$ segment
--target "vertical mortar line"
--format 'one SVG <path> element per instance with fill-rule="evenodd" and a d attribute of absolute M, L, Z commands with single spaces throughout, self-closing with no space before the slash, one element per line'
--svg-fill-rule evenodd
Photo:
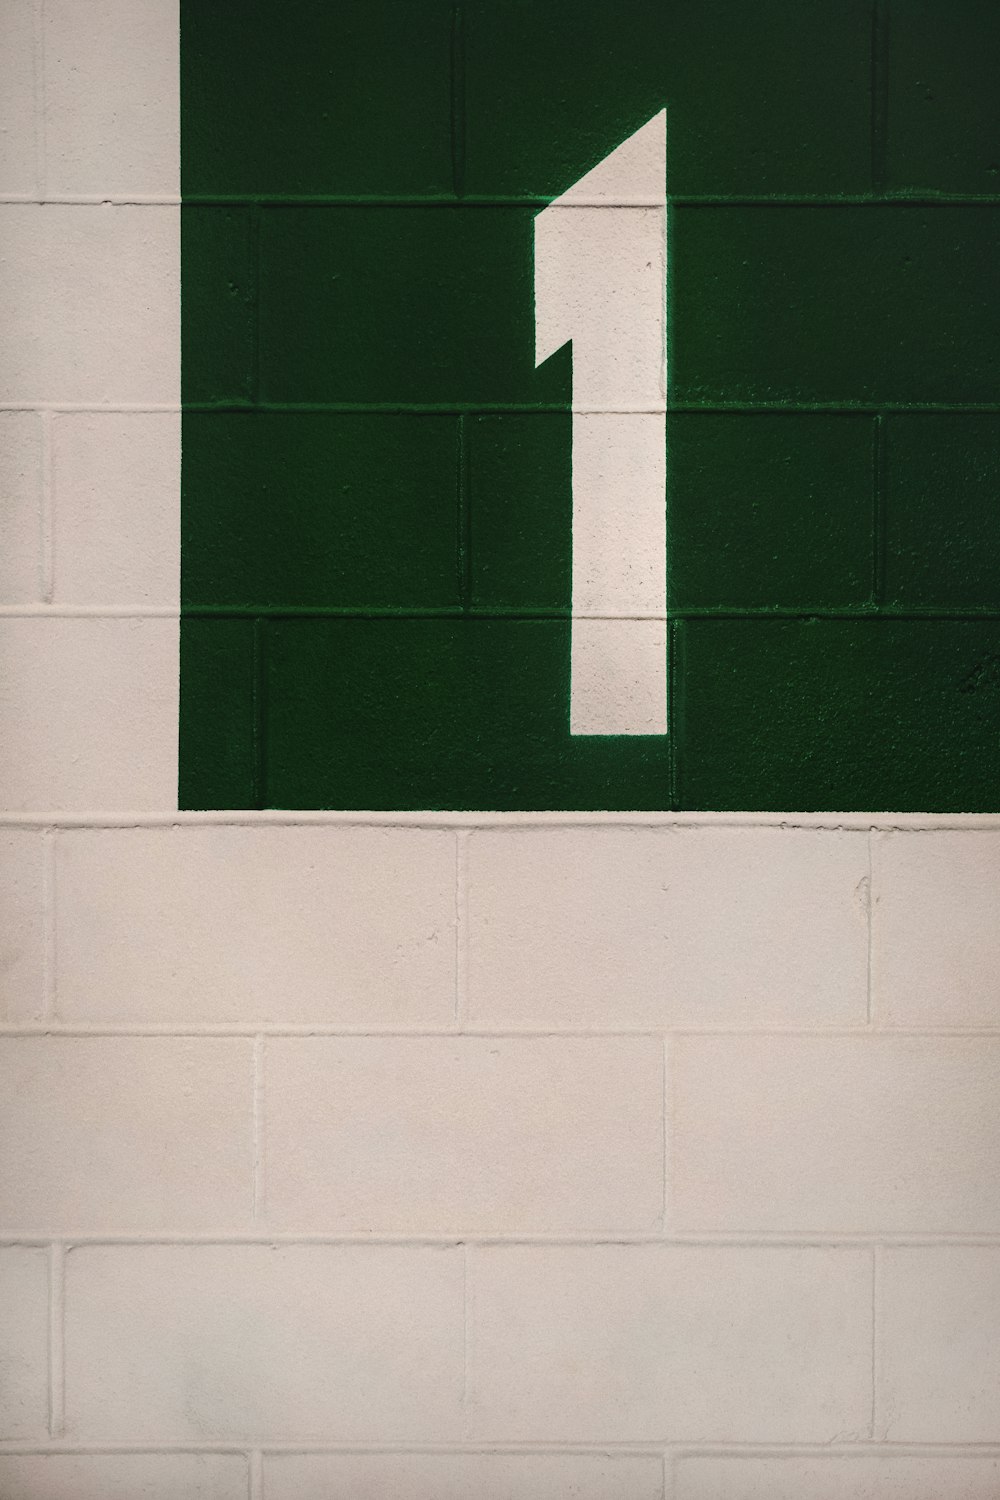
<path fill-rule="evenodd" d="M 54 1438 L 61 1436 L 64 1428 L 65 1400 L 65 1363 L 64 1356 L 65 1312 L 65 1245 L 55 1240 L 49 1246 L 49 1317 L 48 1340 L 49 1407 L 49 1435 Z"/>
<path fill-rule="evenodd" d="M 251 692 L 252 776 L 252 805 L 259 811 L 267 807 L 267 759 L 266 755 L 267 705 L 267 617 L 258 616 L 253 619 Z"/>
<path fill-rule="evenodd" d="M 673 1449 L 665 1449 L 662 1455 L 662 1472 L 661 1479 L 663 1500 L 673 1500 L 676 1486 L 675 1472 L 676 1466 L 676 1458 Z"/>
<path fill-rule="evenodd" d="M 469 476 L 467 418 L 464 413 L 460 413 L 457 420 L 456 493 L 457 520 L 456 559 L 459 602 L 464 613 L 468 611 L 471 603 L 471 518 Z"/>
<path fill-rule="evenodd" d="M 669 1116 L 671 1101 L 670 1072 L 670 1037 L 665 1034 L 662 1039 L 661 1141 L 662 1145 L 662 1195 L 661 1232 L 665 1237 L 668 1232 L 669 1219 L 671 1134 Z"/>
<path fill-rule="evenodd" d="M 249 253 L 251 285 L 252 343 L 251 347 L 250 400 L 255 407 L 260 402 L 260 302 L 261 280 L 260 253 L 261 227 L 261 211 L 259 203 L 252 203 L 249 209 Z"/>
<path fill-rule="evenodd" d="M 889 65 L 889 0 L 873 0 L 871 43 L 871 105 L 870 132 L 872 192 L 876 195 L 884 194 L 886 182 Z"/>
<path fill-rule="evenodd" d="M 875 827 L 870 827 L 867 836 L 867 899 L 866 903 L 867 931 L 866 1002 L 866 1025 L 870 1030 L 874 1025 L 873 966 L 874 890 L 873 875 Z"/>
<path fill-rule="evenodd" d="M 461 1249 L 463 1254 L 462 1271 L 463 1286 L 462 1295 L 463 1347 L 462 1360 L 461 1405 L 463 1421 L 463 1439 L 468 1436 L 467 1407 L 470 1385 L 470 1365 L 471 1347 L 470 1304 L 469 1245 L 463 1241 Z"/>
<path fill-rule="evenodd" d="M 248 1454 L 248 1500 L 264 1500 L 263 1461 L 262 1451 L 258 1449 L 251 1449 Z"/>
<path fill-rule="evenodd" d="M 667 631 L 667 757 L 668 775 L 667 804 L 670 811 L 677 811 L 679 806 L 677 729 L 680 717 L 676 710 L 677 659 L 677 636 L 678 622 L 670 619 L 668 610 Z"/>
<path fill-rule="evenodd" d="M 455 884 L 455 978 L 454 1019 L 456 1027 L 460 1029 L 464 1023 L 467 1002 L 468 946 L 468 829 L 457 829 L 456 833 Z"/>
<path fill-rule="evenodd" d="M 49 409 L 42 409 L 39 413 L 41 425 L 41 485 L 39 513 L 40 533 L 39 577 L 41 602 L 51 604 L 54 596 L 54 525 L 53 462 L 53 412 Z"/>
<path fill-rule="evenodd" d="M 462 199 L 465 189 L 466 124 L 465 37 L 463 6 L 455 4 L 451 13 L 450 50 L 450 120 L 452 183 L 455 198 Z"/>
<path fill-rule="evenodd" d="M 872 1278 L 871 1311 L 872 1344 L 871 1357 L 871 1388 L 870 1439 L 875 1441 L 877 1428 L 877 1360 L 878 1338 L 878 1310 L 882 1265 L 882 1245 L 878 1242 L 872 1246 Z"/>
<path fill-rule="evenodd" d="M 33 15 L 34 27 L 33 41 L 34 95 L 35 191 L 38 202 L 45 202 L 47 187 L 47 162 L 45 52 L 45 0 L 35 0 Z"/>
<path fill-rule="evenodd" d="M 47 826 L 42 832 L 42 907 L 43 965 L 42 1018 L 47 1021 L 55 1020 L 57 1016 L 57 986 L 56 973 L 57 951 L 56 872 L 56 829 Z"/>
<path fill-rule="evenodd" d="M 884 415 L 878 412 L 873 419 L 872 478 L 872 544 L 871 567 L 871 605 L 879 610 L 885 603 L 887 479 L 886 458 L 886 432 Z"/>
<path fill-rule="evenodd" d="M 252 1219 L 255 1225 L 264 1218 L 264 1179 L 263 1134 L 265 1035 L 259 1032 L 253 1039 L 252 1094 Z"/>

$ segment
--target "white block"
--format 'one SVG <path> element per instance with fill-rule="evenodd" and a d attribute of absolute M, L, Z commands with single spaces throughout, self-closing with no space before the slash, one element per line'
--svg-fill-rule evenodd
<path fill-rule="evenodd" d="M 42 596 L 41 557 L 42 520 L 42 420 L 37 412 L 0 412 L 0 604 L 36 603 Z"/>
<path fill-rule="evenodd" d="M 0 366 L 0 401 L 171 404 L 179 402 L 180 348 L 179 313 L 179 207 L 171 206 L 58 205 L 0 204 L 0 238 L 5 249 L 0 268 L 0 306 L 4 318 L 5 356 Z"/>
<path fill-rule="evenodd" d="M 393 1233 L 554 1233 L 652 1230 L 662 1216 L 662 1047 L 657 1039 L 304 1038 L 268 1040 L 265 1069 L 266 1163 L 266 1218 L 271 1227 L 319 1231 Z"/>
<path fill-rule="evenodd" d="M 43 1249 L 13 1246 L 0 1248 L 0 1439 L 37 1439 L 48 1433 L 48 1253 Z"/>
<path fill-rule="evenodd" d="M 883 1231 L 1000 1232 L 1000 1117 L 997 1086 L 1000 1042 L 982 1039 L 865 1037 L 689 1037 L 676 1039 L 671 1051 L 671 1220 L 677 1228 L 702 1231 Z"/>
<path fill-rule="evenodd" d="M 900 1027 L 998 1026 L 1000 1016 L 1000 833 L 985 830 L 886 832 L 875 836 L 873 862 L 873 987 L 876 1016 L 881 1023 Z"/>
<path fill-rule="evenodd" d="M 45 0 L 45 100 L 48 192 L 53 195 L 178 195 L 180 190 L 179 73 L 179 21 L 177 0 L 86 0 Z"/>
<path fill-rule="evenodd" d="M 1000 1247 L 942 1246 L 885 1250 L 878 1319 L 879 1337 L 876 1384 L 876 1437 L 897 1441 L 1000 1443 Z"/>
<path fill-rule="evenodd" d="M 1000 1491 L 1000 1460 L 996 1456 L 961 1454 L 955 1456 L 839 1453 L 835 1455 L 711 1457 L 683 1456 L 676 1462 L 674 1500 L 995 1500 Z"/>
<path fill-rule="evenodd" d="M 37 1453 L 28 1455 L 0 1455 L 0 1491 L 7 1500 L 222 1500 L 247 1500 L 247 1460 L 243 1455 L 206 1453 L 198 1454 L 154 1453 L 128 1454 Z"/>
<path fill-rule="evenodd" d="M 0 1038 L 0 1193 L 7 1229 L 26 1234 L 71 1234 L 75 1231 L 193 1231 L 249 1229 L 252 1211 L 252 1041 L 238 1038 L 21 1037 Z"/>
<path fill-rule="evenodd" d="M 251 1440 L 454 1441 L 458 1431 L 463 1364 L 462 1255 L 460 1249 L 371 1246 L 149 1246 L 75 1248 L 66 1257 L 66 1432 L 75 1438 L 139 1441 Z"/>
<path fill-rule="evenodd" d="M 665 400 L 664 291 L 666 268 L 665 208 L 563 206 L 555 201 L 534 219 L 536 363 L 542 362 L 569 340 L 573 340 L 573 410 L 612 411 L 624 408 L 657 411 Z"/>
<path fill-rule="evenodd" d="M 53 542 L 54 599 L 61 604 L 178 606 L 180 561 L 180 413 L 75 413 L 54 416 L 52 473 L 54 537 Z"/>
<path fill-rule="evenodd" d="M 5 726 L 0 756 L 0 795 L 4 809 L 21 811 L 148 810 L 168 810 L 177 806 L 177 730 L 179 627 L 176 618 L 33 618 L 8 618 L 0 622 L 0 718 Z"/>
<path fill-rule="evenodd" d="M 866 834 L 834 831 L 711 827 L 672 829 L 587 827 L 533 830 L 496 829 L 472 834 L 469 843 L 469 1011 L 476 1023 L 514 1027 L 829 1026 L 864 1023 L 867 987 L 867 928 L 863 897 L 867 863 Z"/>
<path fill-rule="evenodd" d="M 13 829 L 0 831 L 0 1021 L 28 1021 L 42 1014 L 44 1002 L 43 838 L 40 832 Z"/>
<path fill-rule="evenodd" d="M 472 1394 L 470 1408 L 475 1432 L 486 1441 L 692 1441 L 820 1442 L 867 1435 L 871 1400 L 871 1257 L 863 1250 L 608 1246 L 578 1247 L 492 1247 L 470 1254 Z"/>
<path fill-rule="evenodd" d="M 0 7 L 0 57 L 3 61 L 3 86 L 0 90 L 0 194 L 30 194 L 37 191 L 36 170 L 35 102 L 35 6 L 28 0 L 4 0 Z"/>
<path fill-rule="evenodd" d="M 574 619 L 572 628 L 570 732 L 578 735 L 633 734 L 665 734 L 667 718 L 667 634 L 664 620 L 602 619 Z"/>
<path fill-rule="evenodd" d="M 264 1459 L 265 1493 L 269 1500 L 408 1500 L 537 1500 L 663 1500 L 662 1462 L 658 1457 L 618 1457 L 602 1454 L 563 1454 L 547 1455 L 455 1453 L 449 1454 L 272 1454 Z"/>
<path fill-rule="evenodd" d="M 391 828 L 183 826 L 173 828 L 66 832 L 58 838 L 58 1002 L 62 1016 L 154 1020 L 301 1020 L 393 1026 L 448 1024 L 454 1012 L 454 835 L 444 832 Z"/>

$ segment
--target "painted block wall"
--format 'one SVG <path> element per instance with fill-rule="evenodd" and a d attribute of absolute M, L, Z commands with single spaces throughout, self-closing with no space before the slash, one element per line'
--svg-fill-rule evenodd
<path fill-rule="evenodd" d="M 8 334 L 0 362 L 3 798 L 0 838 L 0 1495 L 5 1500 L 332 1500 L 337 1497 L 635 1500 L 986 1500 L 1000 1491 L 1000 1199 L 996 1176 L 1000 823 L 988 814 L 839 812 L 383 812 L 177 811 L 180 576 L 180 105 L 177 7 L 161 0 L 4 0 L 0 137 L 0 293 Z M 992 213 L 995 109 L 982 6 L 902 5 L 850 13 L 850 110 L 821 141 L 721 133 L 716 191 L 758 174 L 754 195 L 869 194 L 873 118 L 880 193 L 948 198 L 935 212 Z M 940 532 L 952 586 L 990 606 L 994 422 L 956 372 L 936 412 L 886 416 L 913 425 L 909 485 L 955 483 L 982 520 Z M 545 194 L 514 116 L 504 145 L 469 134 L 466 183 L 478 159 L 484 192 Z M 873 413 L 839 415 L 836 441 L 821 414 L 796 413 L 828 474 L 870 457 Z M 396 157 L 375 139 L 358 163 L 354 194 L 403 192 Z M 775 456 L 759 492 L 793 524 L 795 483 Z M 716 60 L 733 107 L 755 97 L 735 51 Z M 992 357 L 988 306 L 975 337 L 960 326 L 955 351 Z M 803 111 L 844 102 L 801 70 Z M 205 688 L 228 692 L 226 626 L 219 645 Z M 412 22 L 400 45 L 437 44 L 440 34 Z M 705 489 L 735 494 L 738 466 Z M 829 566 L 851 584 L 847 554 Z"/>

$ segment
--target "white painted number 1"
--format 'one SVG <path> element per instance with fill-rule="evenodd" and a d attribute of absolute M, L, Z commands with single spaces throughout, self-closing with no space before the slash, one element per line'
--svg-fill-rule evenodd
<path fill-rule="evenodd" d="M 666 114 L 662 110 L 535 218 L 535 324 L 537 365 L 571 339 L 573 364 L 572 431 L 572 590 L 570 732 L 579 735 L 663 734 L 667 732 L 665 414 L 666 384 Z"/>

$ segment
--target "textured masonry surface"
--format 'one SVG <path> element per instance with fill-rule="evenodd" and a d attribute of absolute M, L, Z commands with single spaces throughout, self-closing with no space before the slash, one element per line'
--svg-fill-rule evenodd
<path fill-rule="evenodd" d="M 780 816 L 176 813 L 179 569 L 179 192 L 177 10 L 164 0 L 1 3 L 0 292 L 10 332 L 0 364 L 3 801 L 0 872 L 0 1489 L 5 1500 L 465 1500 L 993 1500 L 1000 1484 L 1000 1203 L 996 1187 L 1000 828 L 992 818 L 803 814 L 790 778 Z M 992 295 L 907 284 L 942 246 L 988 244 L 997 158 L 996 93 L 986 6 L 869 5 L 669 8 L 677 98 L 717 98 L 714 112 L 679 112 L 670 161 L 678 194 L 839 201 L 676 207 L 769 255 L 771 302 L 748 301 L 725 348 L 691 312 L 703 370 L 762 396 L 753 320 L 781 324 L 776 282 L 800 294 L 781 215 L 832 262 L 854 255 L 864 305 L 812 311 L 844 328 L 840 368 L 803 343 L 794 373 L 813 401 L 843 400 L 866 355 L 872 410 L 670 412 L 678 590 L 695 607 L 748 613 L 699 627 L 721 632 L 734 674 L 768 631 L 776 653 L 835 628 L 860 652 L 870 628 L 909 652 L 906 613 L 936 612 L 910 658 L 914 674 L 950 661 L 942 612 L 966 613 L 980 649 L 996 597 L 996 415 L 982 405 L 995 345 Z M 621 55 L 621 15 L 595 6 L 466 7 L 394 6 L 338 5 L 346 36 L 379 55 L 377 129 L 343 87 L 317 122 L 289 70 L 337 63 L 240 18 L 261 65 L 228 77 L 245 95 L 197 150 L 208 195 L 224 170 L 238 195 L 322 192 L 332 156 L 349 196 L 452 195 L 458 166 L 468 195 L 549 194 L 553 162 L 538 156 L 539 122 L 581 119 L 580 157 L 554 161 L 566 182 L 629 128 L 600 80 Z M 453 475 L 456 415 L 184 413 L 194 471 L 241 473 L 251 495 L 295 456 L 308 525 L 322 515 L 322 456 L 336 444 L 365 496 L 409 476 L 343 570 L 359 601 L 434 605 L 455 560 L 426 506 L 440 465 Z M 516 492 L 529 514 L 558 473 L 561 413 L 491 412 L 461 418 L 483 566 L 469 576 L 469 606 L 530 608 L 566 583 L 550 546 L 504 521 L 497 497 Z M 960 785 L 955 807 L 995 784 L 994 667 L 986 647 L 955 751 L 928 785 Z M 248 621 L 194 619 L 204 688 L 235 712 Z M 232 529 L 227 565 L 252 590 L 334 586 L 329 573 L 308 580 L 268 542 L 265 561 Z M 208 802 L 231 807 L 261 768 L 242 739 L 202 784 Z M 919 351 L 949 338 L 955 365 L 932 413 L 881 407 L 924 399 Z M 804 598 L 845 612 L 866 598 L 878 557 L 891 619 L 797 621 Z M 463 48 L 468 109 L 464 164 L 450 153 L 449 55 Z M 525 108 L 487 125 L 528 45 L 512 48 L 509 15 L 532 33 Z M 241 378 L 247 308 L 234 278 L 232 340 L 216 339 L 214 378 Z M 247 209 L 201 204 L 190 218 L 223 251 Z M 863 257 L 852 226 L 874 213 L 887 223 L 884 261 Z M 392 547 L 397 517 L 424 516 L 418 569 Z M 885 475 L 884 552 L 872 553 L 873 472 Z M 735 539 L 721 560 L 701 508 L 711 501 Z M 853 203 L 872 194 L 873 139 L 879 193 L 919 195 L 921 204 Z M 288 101 L 290 132 L 267 133 L 271 96 Z M 223 42 L 228 7 L 190 6 Z M 864 342 L 873 316 L 910 344 Z M 751 611 L 777 602 L 790 618 L 759 623 Z M 541 87 L 571 47 L 563 89 Z M 434 214 L 407 204 L 344 213 Z M 411 131 L 404 103 L 435 129 Z"/>

